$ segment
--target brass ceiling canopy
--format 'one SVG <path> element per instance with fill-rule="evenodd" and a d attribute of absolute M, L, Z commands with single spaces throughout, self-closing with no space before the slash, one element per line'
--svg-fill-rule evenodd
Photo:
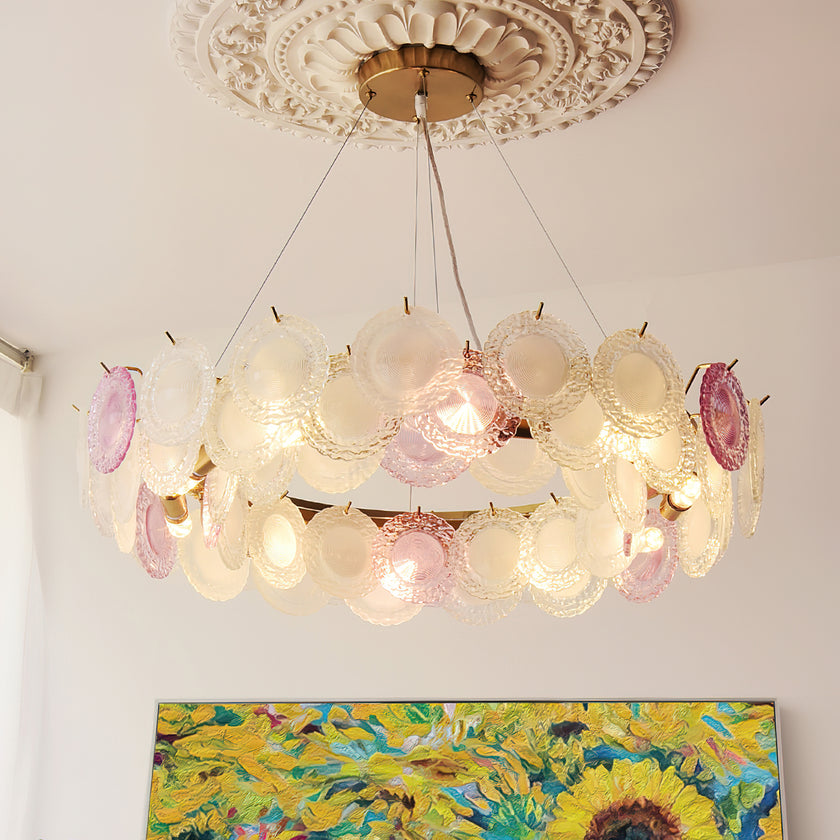
<path fill-rule="evenodd" d="M 359 96 L 364 103 L 369 103 L 369 109 L 380 116 L 403 122 L 415 121 L 415 94 L 427 93 L 427 117 L 430 122 L 440 122 L 464 116 L 480 103 L 483 97 L 484 69 L 473 55 L 459 52 L 452 47 L 440 46 L 427 47 L 410 45 L 378 53 L 363 62 L 359 69 Z"/>

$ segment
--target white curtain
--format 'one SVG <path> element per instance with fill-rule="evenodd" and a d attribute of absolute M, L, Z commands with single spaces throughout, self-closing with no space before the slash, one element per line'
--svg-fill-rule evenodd
<path fill-rule="evenodd" d="M 32 535 L 31 503 L 27 458 L 31 419 L 37 409 L 40 395 L 40 376 L 26 373 L 0 358 L 0 814 L 4 815 L 3 837 L 30 837 L 33 799 L 33 784 L 37 764 L 41 723 L 43 671 L 43 616 L 40 580 Z"/>

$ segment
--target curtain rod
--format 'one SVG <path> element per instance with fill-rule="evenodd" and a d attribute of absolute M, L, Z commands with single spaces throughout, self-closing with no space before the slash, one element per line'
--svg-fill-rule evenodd
<path fill-rule="evenodd" d="M 21 349 L 17 347 L 0 337 L 0 356 L 6 359 L 17 366 L 22 370 L 28 370 L 31 365 L 33 356 L 29 350 Z"/>

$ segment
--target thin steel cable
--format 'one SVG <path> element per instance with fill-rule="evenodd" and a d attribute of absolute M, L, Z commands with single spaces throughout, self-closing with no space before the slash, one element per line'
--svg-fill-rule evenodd
<path fill-rule="evenodd" d="M 445 200 L 443 188 L 429 133 L 427 120 L 423 118 L 422 123 L 432 172 L 436 182 L 442 218 L 447 239 L 455 282 L 470 332 L 477 350 L 481 351 L 481 344 L 461 281 Z"/>
<path fill-rule="evenodd" d="M 433 271 L 435 298 L 436 313 L 440 315 L 439 294 L 438 269 L 436 251 L 436 231 L 434 210 L 434 206 L 432 196 L 432 172 L 431 159 L 427 150 L 427 167 L 428 191 L 432 254 L 433 264 Z"/>
<path fill-rule="evenodd" d="M 480 121 L 486 133 L 491 140 L 498 154 L 524 199 L 534 217 L 560 262 L 569 278 L 602 334 L 606 338 L 606 333 L 589 302 L 536 210 L 502 151 L 495 137 L 489 129 L 484 119 L 477 109 L 474 101 L 471 97 L 470 101 L 474 112 Z"/>
<path fill-rule="evenodd" d="M 218 367 L 234 339 L 263 290 L 284 253 L 314 201 L 338 160 L 343 150 L 354 133 L 370 102 L 370 97 L 342 142 L 336 154 L 304 208 L 302 212 L 272 264 L 226 344 L 215 365 Z"/>
<path fill-rule="evenodd" d="M 420 137 L 420 126 L 418 121 L 416 128 L 415 161 L 415 185 L 414 208 L 414 241 L 413 258 L 412 281 L 412 305 L 416 305 L 417 283 L 418 232 L 419 206 L 419 159 Z"/>

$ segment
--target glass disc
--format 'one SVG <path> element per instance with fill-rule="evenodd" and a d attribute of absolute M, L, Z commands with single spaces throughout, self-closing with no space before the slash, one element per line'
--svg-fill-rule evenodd
<path fill-rule="evenodd" d="M 219 531 L 217 546 L 223 561 L 230 569 L 235 570 L 246 564 L 248 559 L 247 552 L 246 525 L 248 509 L 247 503 L 241 492 L 237 492 Z"/>
<path fill-rule="evenodd" d="M 640 437 L 658 437 L 677 425 L 679 414 L 684 409 L 684 391 L 679 369 L 669 349 L 647 332 L 640 338 L 636 329 L 627 329 L 613 334 L 602 343 L 596 355 L 593 368 L 593 386 L 596 397 L 608 418 L 620 431 Z"/>
<path fill-rule="evenodd" d="M 531 595 L 536 605 L 545 612 L 556 617 L 564 618 L 577 616 L 589 609 L 600 599 L 607 587 L 607 579 L 593 576 L 581 567 L 579 576 L 576 581 L 561 589 L 547 591 L 531 585 Z"/>
<path fill-rule="evenodd" d="M 253 565 L 265 581 L 275 588 L 288 589 L 300 583 L 306 572 L 302 549 L 302 540 L 306 525 L 297 507 L 287 497 L 279 500 L 268 501 L 250 508 L 246 518 L 246 536 L 249 555 Z"/>
<path fill-rule="evenodd" d="M 671 493 L 679 490 L 684 486 L 686 481 L 695 471 L 696 448 L 694 427 L 686 412 L 680 412 L 677 425 L 663 435 L 652 438 L 641 438 L 637 440 L 638 453 L 634 462 L 638 470 L 644 477 L 648 485 L 660 493 Z"/>
<path fill-rule="evenodd" d="M 93 396 L 88 417 L 88 443 L 91 462 L 98 472 L 112 473 L 121 463 L 127 452 L 134 432 L 136 416 L 136 397 L 135 388 L 130 372 L 123 367 L 115 366 L 102 377 Z"/>
<path fill-rule="evenodd" d="M 624 571 L 634 559 L 636 542 L 628 537 L 627 532 L 618 521 L 609 503 L 593 510 L 582 510 L 577 521 L 576 535 L 578 555 L 581 564 L 593 575 L 604 578 L 610 578 Z"/>
<path fill-rule="evenodd" d="M 300 418 L 309 410 L 316 401 L 326 380 L 328 368 L 327 344 L 320 331 L 309 321 L 293 315 L 281 315 L 278 321 L 272 316 L 252 328 L 236 348 L 230 372 L 233 396 L 239 409 L 254 421 L 267 424 L 281 424 Z"/>
<path fill-rule="evenodd" d="M 280 448 L 277 454 L 263 465 L 249 472 L 242 477 L 243 492 L 250 501 L 257 503 L 281 496 L 287 489 L 297 469 L 298 460 L 302 447 L 300 443 L 290 442 Z"/>
<path fill-rule="evenodd" d="M 301 616 L 315 613 L 329 601 L 330 597 L 313 579 L 309 574 L 305 575 L 299 584 L 289 589 L 279 589 L 272 586 L 262 578 L 255 568 L 252 572 L 252 578 L 259 593 L 268 604 L 275 609 L 286 614 Z"/>
<path fill-rule="evenodd" d="M 194 528 L 187 537 L 177 540 L 179 561 L 183 572 L 194 589 L 206 599 L 219 602 L 227 601 L 233 599 L 244 589 L 249 577 L 249 563 L 244 563 L 237 569 L 233 570 L 224 563 L 218 550 L 206 546 L 200 529 Z"/>
<path fill-rule="evenodd" d="M 185 442 L 199 433 L 213 398 L 216 377 L 205 347 L 190 339 L 178 339 L 175 344 L 166 346 L 155 358 L 149 370 L 142 380 L 138 395 L 138 410 L 143 421 L 146 434 L 154 442 L 165 445 L 174 445 Z"/>
<path fill-rule="evenodd" d="M 142 478 L 149 488 L 155 493 L 162 496 L 184 494 L 191 488 L 194 482 L 191 476 L 198 458 L 201 444 L 199 438 L 194 438 L 184 443 L 170 446 L 158 444 L 150 440 L 146 435 L 142 433 L 139 454 Z"/>
<path fill-rule="evenodd" d="M 205 476 L 202 494 L 201 515 L 203 537 L 207 548 L 213 548 L 217 546 L 220 533 L 229 511 L 235 500 L 239 481 L 236 475 L 215 467 Z"/>
<path fill-rule="evenodd" d="M 373 590 L 377 584 L 372 558 L 372 544 L 379 531 L 371 519 L 354 507 L 345 512 L 341 507 L 331 507 L 321 511 L 311 519 L 303 535 L 303 556 L 307 571 L 320 586 L 329 593 L 343 599 L 359 597 Z"/>
<path fill-rule="evenodd" d="M 470 461 L 495 451 L 515 435 L 520 420 L 506 411 L 497 400 L 483 375 L 482 353 L 467 349 L 464 353 L 465 358 L 464 369 L 445 398 L 430 410 L 413 418 L 414 425 L 435 448 L 447 454 L 464 458 Z"/>
<path fill-rule="evenodd" d="M 740 530 L 746 538 L 754 535 L 760 514 L 763 496 L 765 463 L 764 446 L 764 427 L 760 400 L 752 399 L 748 402 L 750 429 L 750 436 L 746 463 L 742 467 L 738 474 L 738 517 Z"/>
<path fill-rule="evenodd" d="M 581 507 L 575 500 L 567 497 L 541 504 L 530 516 L 523 537 L 523 552 L 529 559 L 531 566 L 530 583 L 544 590 L 562 589 L 576 582 L 580 577 L 581 568 L 577 562 L 576 521 Z"/>
<path fill-rule="evenodd" d="M 304 481 L 316 490 L 332 494 L 342 494 L 359 487 L 375 473 L 383 456 L 380 452 L 359 460 L 350 461 L 342 460 L 334 460 L 317 452 L 311 446 L 301 446 L 299 450 L 297 464 L 298 473 Z"/>
<path fill-rule="evenodd" d="M 484 360 L 486 377 L 501 404 L 513 415 L 537 418 L 555 418 L 563 416 L 580 404 L 590 387 L 591 365 L 585 346 L 577 334 L 569 325 L 546 313 L 537 319 L 534 312 L 526 311 L 506 317 L 489 334 L 484 347 Z"/>
<path fill-rule="evenodd" d="M 450 550 L 451 561 L 458 583 L 470 594 L 482 599 L 506 598 L 518 592 L 530 581 L 530 557 L 521 550 L 527 520 L 519 513 L 504 507 L 493 512 L 487 510 L 477 511 L 462 522 L 457 531 Z"/>
<path fill-rule="evenodd" d="M 88 440 L 88 418 L 86 413 L 79 411 L 76 444 L 76 460 L 79 498 L 82 509 L 89 507 L 90 499 L 90 481 L 91 467 Z"/>
<path fill-rule="evenodd" d="M 365 595 L 357 598 L 346 599 L 346 603 L 353 613 L 369 623 L 380 626 L 394 626 L 404 623 L 417 615 L 422 609 L 422 604 L 407 602 L 396 597 L 380 585 Z"/>
<path fill-rule="evenodd" d="M 162 501 L 145 484 L 141 484 L 137 499 L 136 532 L 134 549 L 135 555 L 145 570 L 151 577 L 160 579 L 168 576 L 175 564 L 178 552 L 177 541 L 170 533 L 166 523 Z"/>
<path fill-rule="evenodd" d="M 605 417 L 592 392 L 588 391 L 579 405 L 564 416 L 559 418 L 529 420 L 532 435 L 546 454 L 559 465 L 574 469 L 589 469 L 603 465 L 606 455 L 601 436 L 605 427 Z"/>
<path fill-rule="evenodd" d="M 748 408 L 738 378 L 722 363 L 714 363 L 705 370 L 700 389 L 700 412 L 703 429 L 710 450 L 717 461 L 725 470 L 732 471 L 740 469 L 747 457 L 750 429 Z"/>
<path fill-rule="evenodd" d="M 717 461 L 710 449 L 705 435 L 701 429 L 695 434 L 695 460 L 697 471 L 697 475 L 700 480 L 703 493 L 712 507 L 718 507 L 723 503 L 729 482 L 729 474 Z"/>
<path fill-rule="evenodd" d="M 132 554 L 136 530 L 137 499 L 141 480 L 141 469 L 139 453 L 141 435 L 139 431 L 134 434 L 128 451 L 120 466 L 111 475 L 110 489 L 111 495 L 111 509 L 114 526 L 114 532 L 120 552 Z"/>
<path fill-rule="evenodd" d="M 676 521 L 679 559 L 680 566 L 686 575 L 697 578 L 705 576 L 725 552 L 731 536 L 733 521 L 731 478 L 729 472 L 725 472 L 724 489 L 721 500 L 716 503 L 711 502 L 705 494 L 693 504 L 691 508 L 682 514 Z"/>
<path fill-rule="evenodd" d="M 351 366 L 359 386 L 375 406 L 391 416 L 423 413 L 445 398 L 462 368 L 461 344 L 449 324 L 438 315 L 425 308 L 414 306 L 408 316 L 401 307 L 391 308 L 376 315 L 363 326 L 352 345 Z"/>
<path fill-rule="evenodd" d="M 642 527 L 647 511 L 647 483 L 633 463 L 617 456 L 612 456 L 605 465 L 604 472 L 609 502 L 618 522 L 624 530 L 634 533 Z"/>
<path fill-rule="evenodd" d="M 608 501 L 608 494 L 605 471 L 603 467 L 581 470 L 574 470 L 563 467 L 561 473 L 565 484 L 571 496 L 583 507 L 587 509 L 596 509 Z"/>
<path fill-rule="evenodd" d="M 373 560 L 375 573 L 381 585 L 393 595 L 405 601 L 421 604 L 440 604 L 454 584 L 449 556 L 451 543 L 455 533 L 454 528 L 444 520 L 431 514 L 414 512 L 401 514 L 387 521 L 379 531 L 373 544 Z"/>
<path fill-rule="evenodd" d="M 522 598 L 522 590 L 517 590 L 506 598 L 481 599 L 469 593 L 458 584 L 451 589 L 442 605 L 445 610 L 456 619 L 464 623 L 476 626 L 484 626 L 495 622 L 511 613 L 520 602 Z"/>
<path fill-rule="evenodd" d="M 662 545 L 658 548 L 648 548 L 643 544 L 629 567 L 612 579 L 614 587 L 628 600 L 637 603 L 649 602 L 659 596 L 671 582 L 678 563 L 677 536 L 675 523 L 667 521 L 657 510 L 649 510 L 644 523 L 645 529 L 652 528 L 659 530 L 663 538 Z"/>
<path fill-rule="evenodd" d="M 229 472 L 244 474 L 257 470 L 277 455 L 284 444 L 283 434 L 286 427 L 276 424 L 265 424 L 256 421 L 241 411 L 234 399 L 229 378 L 224 378 L 216 384 L 214 400 L 204 423 L 204 441 L 207 452 L 214 464 Z"/>
<path fill-rule="evenodd" d="M 465 471 L 471 462 L 467 459 L 459 456 L 450 455 L 438 449 L 424 437 L 415 424 L 415 417 L 406 417 L 398 433 L 387 446 L 382 457 L 381 466 L 390 475 L 403 483 L 418 487 L 430 487 L 447 483 Z"/>
<path fill-rule="evenodd" d="M 533 439 L 513 437 L 501 448 L 490 454 L 473 462 L 470 467 L 470 472 L 477 481 L 493 492 L 509 496 L 524 495 L 535 491 L 545 486 L 556 473 L 557 466 L 540 448 Z"/>
<path fill-rule="evenodd" d="M 101 535 L 107 537 L 114 536 L 114 519 L 112 510 L 111 473 L 102 473 L 95 469 L 90 471 L 89 482 L 89 504 L 93 520 Z"/>
<path fill-rule="evenodd" d="M 381 451 L 398 432 L 401 418 L 385 415 L 373 405 L 360 388 L 351 371 L 350 359 L 347 354 L 331 355 L 329 376 L 317 401 L 302 422 L 302 430 L 306 442 L 319 453 L 332 459 L 355 460 L 368 457 Z"/>

